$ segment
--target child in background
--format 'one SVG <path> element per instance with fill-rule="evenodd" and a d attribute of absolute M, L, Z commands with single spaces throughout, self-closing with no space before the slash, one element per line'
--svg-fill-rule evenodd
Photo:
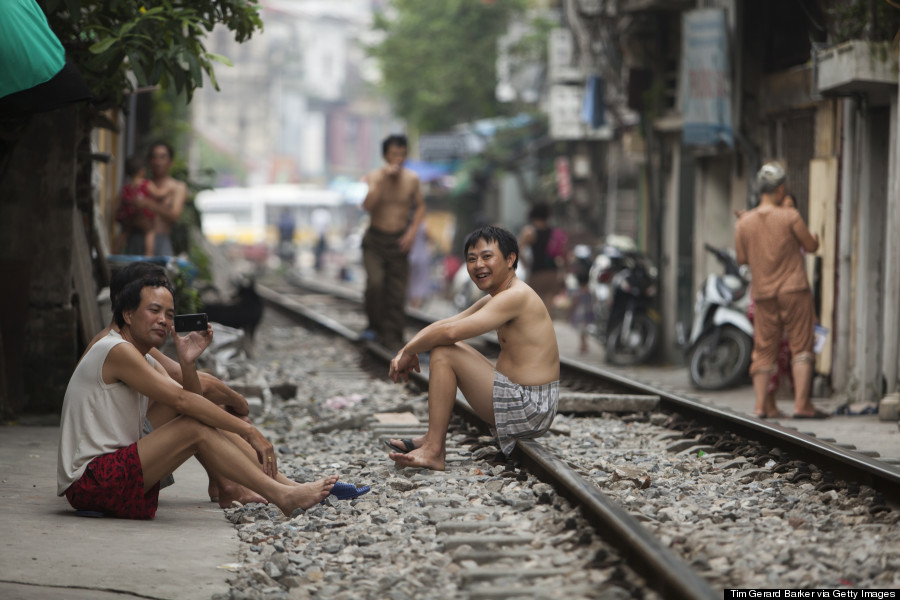
<path fill-rule="evenodd" d="M 125 163 L 125 174 L 129 180 L 124 184 L 113 208 L 116 220 L 121 226 L 121 233 L 117 236 L 113 249 L 113 253 L 119 253 L 126 244 L 129 233 L 137 231 L 144 234 L 144 256 L 154 256 L 155 234 L 154 227 L 155 213 L 148 208 L 138 208 L 137 203 L 138 199 L 161 201 L 165 196 L 153 182 L 145 178 L 146 169 L 141 158 L 133 155 Z"/>
<path fill-rule="evenodd" d="M 572 326 L 580 333 L 580 354 L 587 354 L 589 350 L 588 341 L 590 328 L 595 322 L 595 318 L 589 284 L 589 276 L 591 265 L 591 250 L 587 245 L 579 244 L 573 249 L 574 257 L 572 271 L 577 281 L 578 286 L 570 301 L 570 318 Z"/>

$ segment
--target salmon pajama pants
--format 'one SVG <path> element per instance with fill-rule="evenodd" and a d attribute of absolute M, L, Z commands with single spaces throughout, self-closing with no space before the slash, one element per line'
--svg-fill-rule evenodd
<path fill-rule="evenodd" d="M 778 355 L 783 333 L 787 334 L 788 343 L 795 362 L 802 360 L 812 360 L 814 343 L 815 317 L 812 293 L 807 290 L 779 294 L 775 297 L 763 300 L 755 299 L 754 332 L 754 345 L 750 370 L 751 375 L 764 372 L 771 372 L 777 369 Z"/>

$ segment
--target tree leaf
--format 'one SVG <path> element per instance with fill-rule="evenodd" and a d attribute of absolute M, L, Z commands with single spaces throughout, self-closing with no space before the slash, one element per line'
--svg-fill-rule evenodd
<path fill-rule="evenodd" d="M 148 84 L 147 76 L 139 58 L 135 55 L 129 54 L 129 66 L 134 74 L 138 85 L 143 86 Z"/>
<path fill-rule="evenodd" d="M 101 54 L 110 48 L 114 44 L 120 39 L 116 37 L 107 37 L 91 45 L 89 49 L 91 53 L 96 54 Z"/>
<path fill-rule="evenodd" d="M 118 36 L 121 38 L 123 37 L 134 28 L 138 21 L 132 21 L 126 23 L 122 25 L 118 32 Z"/>
<path fill-rule="evenodd" d="M 188 53 L 185 55 L 189 66 L 189 70 L 193 84 L 198 87 L 202 86 L 202 71 L 196 55 L 192 53 Z"/>
<path fill-rule="evenodd" d="M 205 56 L 212 60 L 223 64 L 232 68 L 234 65 L 233 61 L 226 56 L 215 53 L 210 52 L 206 52 Z"/>
<path fill-rule="evenodd" d="M 258 2 L 244 0 L 193 0 L 189 2 L 169 0 L 148 1 L 108 0 L 104 2 L 77 0 L 40 0 L 51 28 L 66 49 L 67 58 L 75 64 L 95 96 L 105 102 L 121 102 L 129 85 L 129 70 L 142 85 L 162 83 L 190 94 L 193 88 L 202 85 L 204 72 L 209 72 L 208 59 L 230 65 L 230 60 L 206 54 L 203 41 L 214 26 L 224 27 L 237 39 L 246 40 L 262 29 Z"/>

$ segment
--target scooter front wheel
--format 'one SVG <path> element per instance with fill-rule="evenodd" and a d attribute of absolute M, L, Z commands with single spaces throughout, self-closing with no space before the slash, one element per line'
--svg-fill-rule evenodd
<path fill-rule="evenodd" d="M 623 366 L 631 366 L 646 363 L 654 353 L 657 347 L 659 328 L 657 322 L 644 312 L 637 312 L 633 315 L 628 334 L 623 331 L 624 321 L 619 321 L 610 332 L 606 341 L 606 361 L 612 365 Z"/>
<path fill-rule="evenodd" d="M 702 337 L 691 352 L 689 357 L 690 377 L 692 383 L 697 389 L 716 390 L 732 387 L 747 378 L 752 353 L 753 341 L 748 335 L 734 327 L 724 326 L 717 330 L 712 330 Z"/>

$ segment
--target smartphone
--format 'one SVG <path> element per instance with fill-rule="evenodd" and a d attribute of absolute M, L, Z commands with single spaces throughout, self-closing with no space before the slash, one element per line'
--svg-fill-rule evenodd
<path fill-rule="evenodd" d="M 192 314 L 176 315 L 174 319 L 175 332 L 192 331 L 206 331 L 208 324 L 208 317 L 206 313 L 199 313 L 197 314 Z"/>

